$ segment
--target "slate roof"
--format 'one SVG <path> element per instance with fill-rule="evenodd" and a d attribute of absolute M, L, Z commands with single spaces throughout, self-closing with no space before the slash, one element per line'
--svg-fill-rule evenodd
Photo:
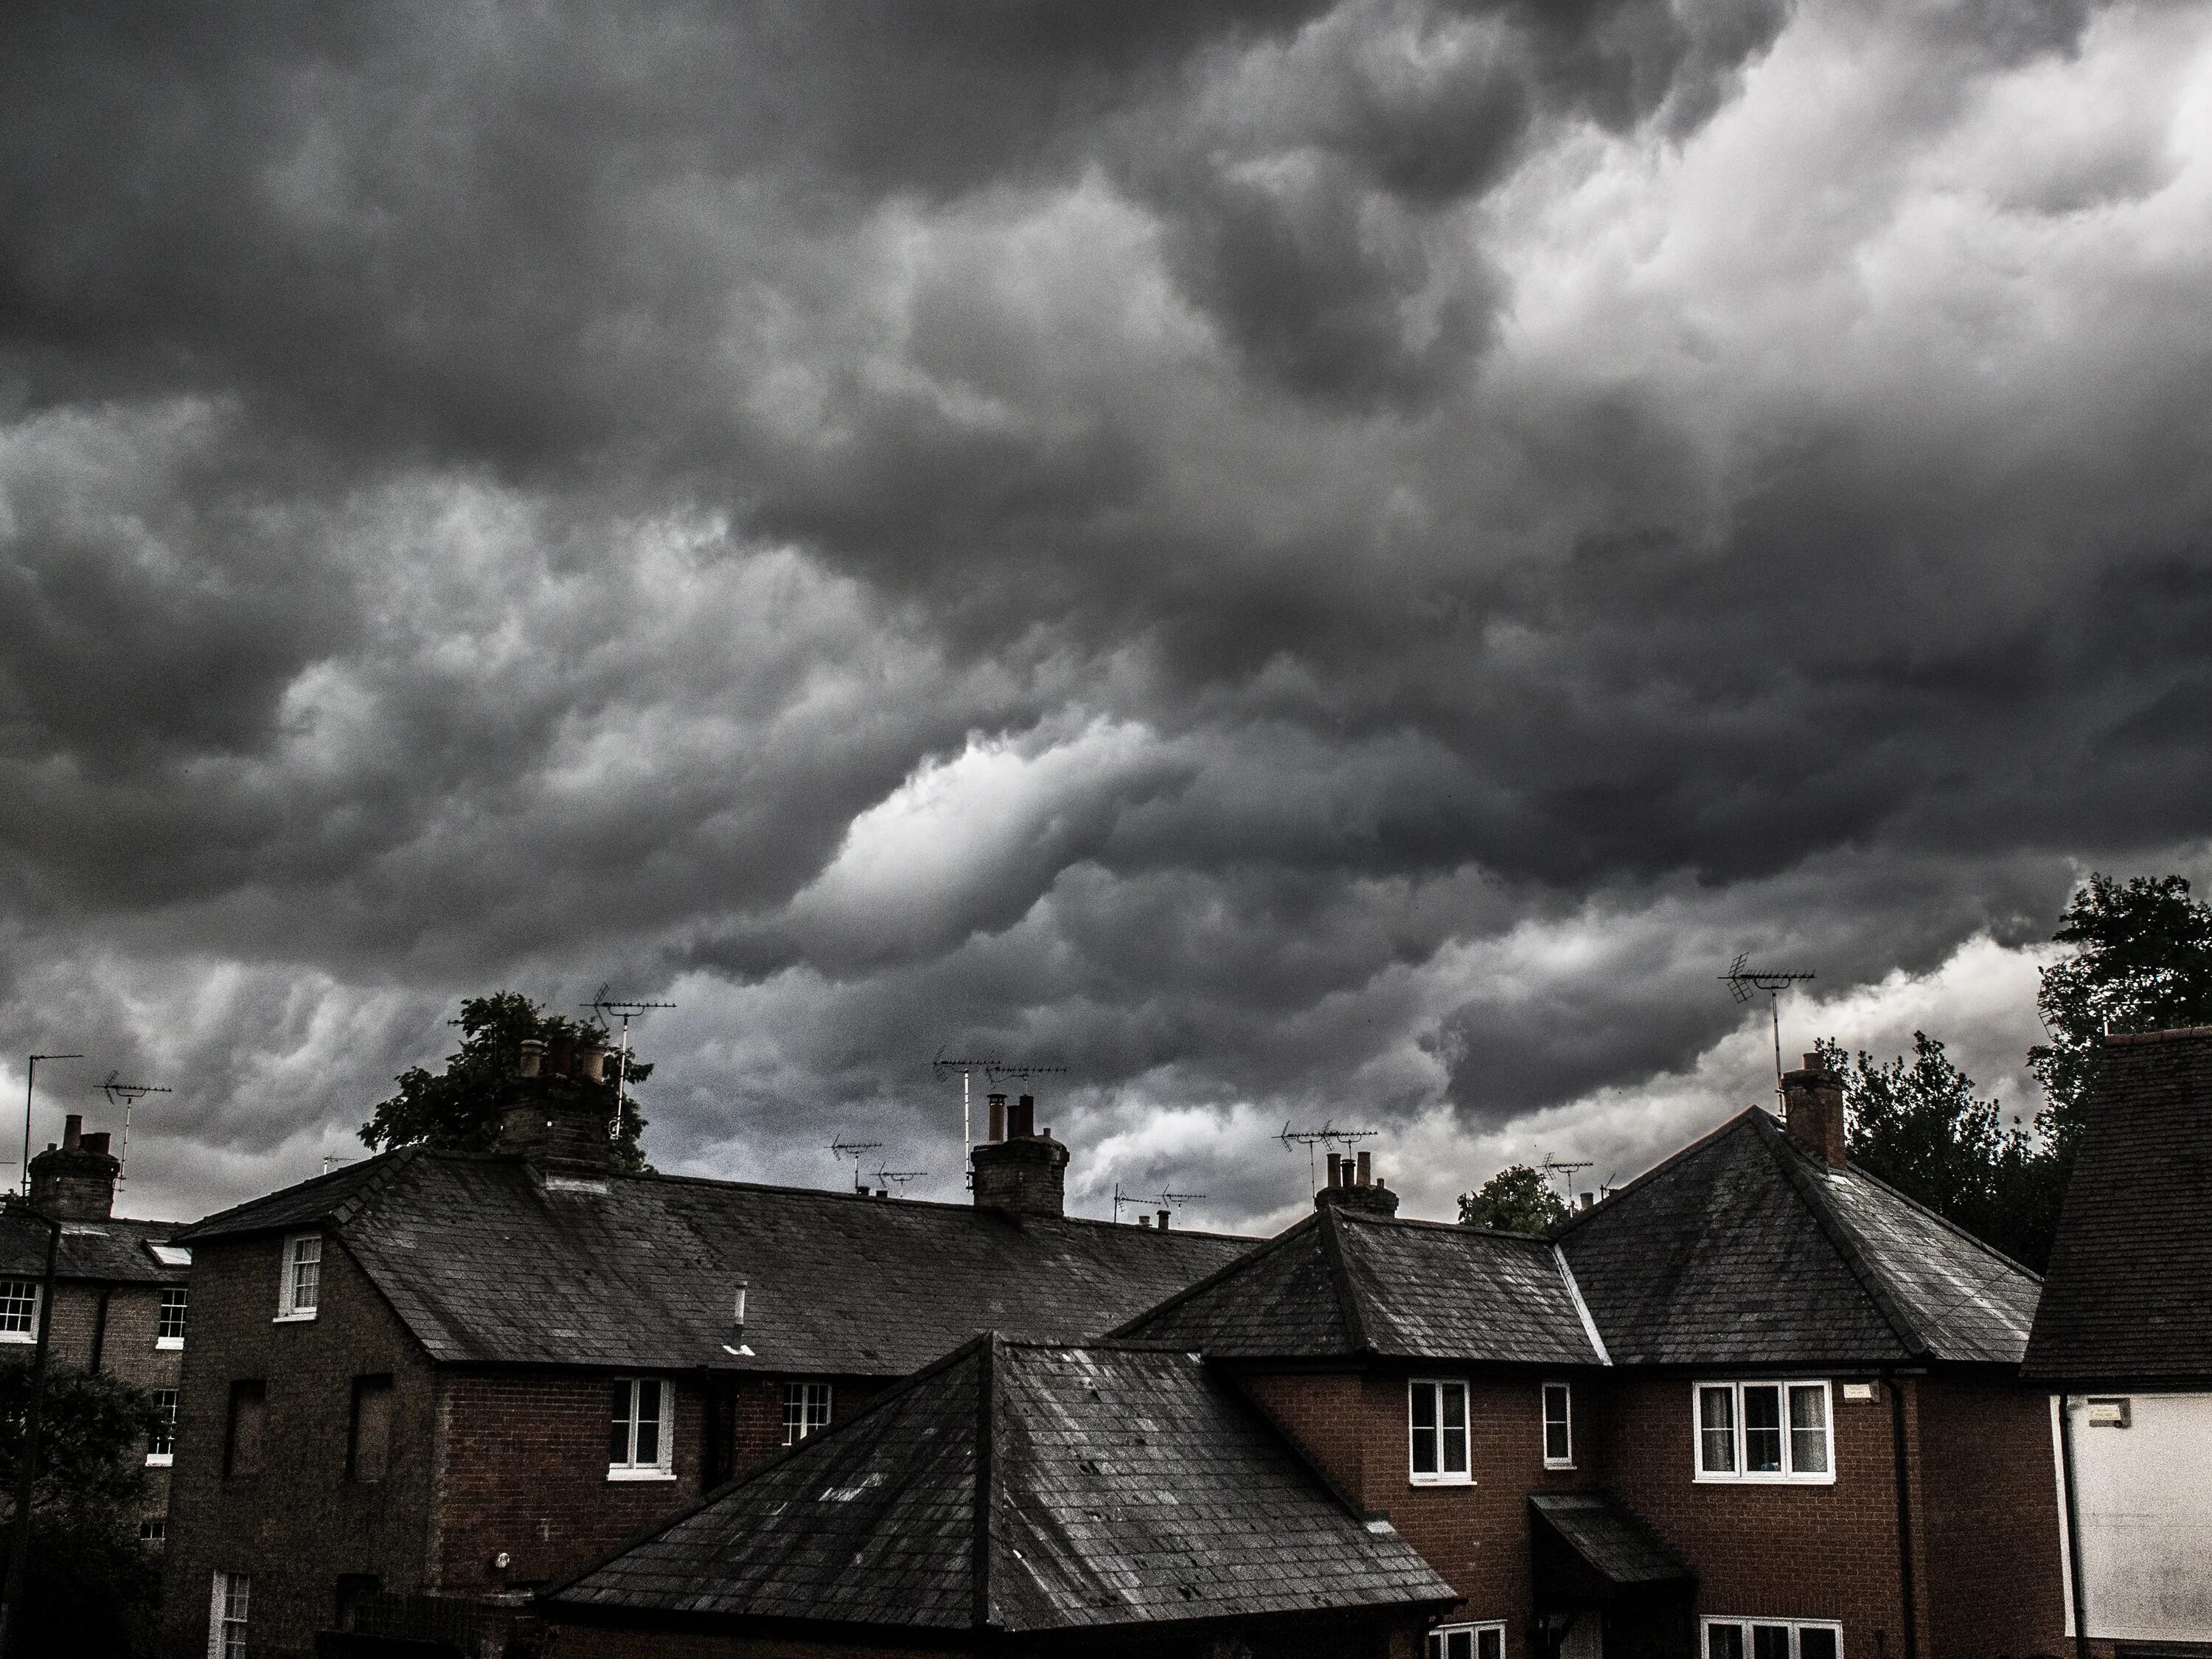
<path fill-rule="evenodd" d="M 1254 1240 L 1079 1219 L 1017 1217 L 975 1206 L 659 1176 L 552 1176 L 514 1157 L 405 1148 L 212 1217 L 190 1230 L 190 1239 L 209 1240 L 315 1225 L 332 1229 L 431 1357 L 443 1363 L 670 1369 L 700 1366 L 787 1374 L 903 1376 L 988 1328 L 1026 1338 L 1090 1338 L 1246 1252 Z M 737 1285 L 748 1284 L 744 1333 L 732 1326 Z"/>
<path fill-rule="evenodd" d="M 1115 1330 L 1116 1336 L 1203 1351 L 1212 1358 L 1370 1357 L 1556 1365 L 1602 1364 L 1559 1254 L 1547 1240 L 1527 1236 L 1370 1214 L 1331 1205 L 1210 1279 Z"/>
<path fill-rule="evenodd" d="M 544 1599 L 550 1612 L 793 1620 L 943 1631 L 989 1627 L 1028 1632 L 1325 1610 L 1423 1608 L 1455 1602 L 1457 1595 L 1385 1522 L 1364 1522 L 1334 1499 L 1287 1446 L 1193 1355 L 1106 1346 L 1070 1347 L 1006 1342 L 990 1334 L 618 1554 L 556 1586 Z"/>
<path fill-rule="evenodd" d="M 1532 1492 L 1528 1500 L 1533 1509 L 1570 1549 L 1605 1582 L 1622 1588 L 1680 1582 L 1693 1576 L 1688 1563 L 1649 1525 L 1608 1495 L 1597 1492 Z"/>
<path fill-rule="evenodd" d="M 2027 1352 L 2026 1374 L 2042 1380 L 2155 1384 L 2212 1381 L 2212 1030 L 2202 1030 L 2110 1036 L 2067 1188 L 2044 1291 Z"/>
<path fill-rule="evenodd" d="M 1858 1169 L 1830 1170 L 1763 1109 L 1751 1109 L 1564 1225 L 1555 1235 L 1614 1364 L 1868 1365 L 1930 1360 L 2017 1364 L 2024 1351 L 2040 1286 L 2036 1275 Z"/>
<path fill-rule="evenodd" d="M 184 1223 L 115 1218 L 92 1221 L 65 1221 L 57 1257 L 57 1276 L 63 1281 L 182 1286 L 190 1279 L 190 1266 L 167 1266 L 159 1261 L 148 1246 L 168 1242 L 184 1228 Z M 43 1274 L 51 1229 L 47 1221 L 15 1203 L 0 1211 L 0 1276 L 38 1277 Z"/>

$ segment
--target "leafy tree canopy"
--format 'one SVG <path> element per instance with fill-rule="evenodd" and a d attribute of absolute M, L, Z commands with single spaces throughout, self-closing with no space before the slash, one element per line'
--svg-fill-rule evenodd
<path fill-rule="evenodd" d="M 33 1488 L 33 1512 L 65 1511 L 76 1515 L 125 1505 L 138 1496 L 143 1486 L 145 1446 L 159 1419 L 150 1395 L 110 1374 L 86 1372 L 55 1364 L 46 1374 L 37 1472 Z M 33 1371 L 28 1363 L 0 1363 L 0 1504 L 11 1511 L 23 1455 Z"/>
<path fill-rule="evenodd" d="M 1517 1164 L 1497 1173 L 1477 1191 L 1459 1197 L 1459 1218 L 1462 1224 L 1502 1231 L 1538 1234 L 1568 1218 L 1569 1211 L 1540 1170 Z"/>
<path fill-rule="evenodd" d="M 459 1051 L 448 1056 L 441 1073 L 412 1066 L 396 1079 L 399 1092 L 376 1106 L 373 1117 L 358 1130 L 361 1139 L 374 1152 L 414 1144 L 464 1151 L 490 1151 L 496 1142 L 504 1090 L 517 1066 L 523 1040 L 605 1036 L 601 1029 L 548 1011 L 520 994 L 501 991 L 463 1000 L 458 1024 L 463 1034 Z M 631 1103 L 615 1150 L 617 1166 L 630 1170 L 644 1167 L 638 1140 L 645 1122 Z M 651 1075 L 653 1065 L 639 1059 L 634 1048 L 626 1069 L 632 1085 Z M 611 1118 L 615 1079 L 606 1079 Z"/>
<path fill-rule="evenodd" d="M 2050 1040 L 2029 1050 L 2029 1064 L 2045 1089 L 2049 1106 L 2039 1121 L 2065 1158 L 2069 1158 L 2101 1055 L 2100 1038 L 2106 1030 L 2125 1031 L 2212 1023 L 2212 908 L 2191 897 L 2190 884 L 2182 877 L 2132 878 L 2123 882 L 2094 872 L 2073 895 L 2053 939 L 2073 948 L 2073 954 L 2043 972 L 2038 1003 Z"/>

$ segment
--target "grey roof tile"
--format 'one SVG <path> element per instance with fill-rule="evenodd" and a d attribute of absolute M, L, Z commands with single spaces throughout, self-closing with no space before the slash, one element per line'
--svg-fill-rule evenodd
<path fill-rule="evenodd" d="M 941 1629 L 989 1625 L 1019 1632 L 1305 1611 L 1443 1605 L 1456 1595 L 1395 1532 L 1363 1524 L 1328 1494 L 1287 1448 L 1193 1356 L 1153 1350 L 1020 1344 L 987 1336 L 759 1474 L 550 1593 L 553 1607 L 675 1611 Z"/>
<path fill-rule="evenodd" d="M 2198 1030 L 2110 1037 L 2071 1174 L 2027 1358 L 2027 1374 L 2039 1380 L 2121 1383 L 2200 1383 L 2212 1379 L 2212 1033 Z"/>
<path fill-rule="evenodd" d="M 1689 1564 L 1647 1523 L 1608 1493 L 1587 1492 L 1532 1493 L 1529 1504 L 1559 1539 L 1595 1573 L 1612 1584 L 1623 1587 L 1680 1582 L 1694 1576 Z"/>
<path fill-rule="evenodd" d="M 161 1263 L 149 1246 L 168 1242 L 185 1227 L 183 1223 L 117 1218 L 64 1223 L 57 1257 L 57 1273 L 59 1280 L 182 1286 L 190 1278 L 189 1266 Z M 42 1276 L 51 1227 L 45 1219 L 14 1203 L 0 1212 L 0 1273 L 11 1277 Z"/>

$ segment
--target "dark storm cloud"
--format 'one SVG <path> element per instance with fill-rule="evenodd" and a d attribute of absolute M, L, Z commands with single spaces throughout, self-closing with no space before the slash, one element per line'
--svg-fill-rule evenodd
<path fill-rule="evenodd" d="M 1841 999 L 1902 969 L 1955 998 L 1962 940 L 2033 940 L 2082 858 L 2186 859 L 2205 822 L 2208 360 L 2184 73 L 2197 9 L 1582 1 L 1039 7 L 954 5 L 13 9 L 0 30 L 0 714 L 5 1040 L 25 1050 L 58 1030 L 175 1079 L 164 1145 L 181 1204 L 331 1152 L 397 1066 L 442 1053 L 453 997 L 500 982 L 572 1005 L 602 981 L 684 989 L 655 1081 L 662 1152 L 806 1174 L 817 1120 L 856 1114 L 922 1139 L 944 1130 L 919 1060 L 947 1042 L 1063 1060 L 1081 1183 L 1188 1169 L 1231 1218 L 1280 1205 L 1249 1137 L 1292 1114 L 1450 1120 L 1488 1158 L 1514 1126 L 1580 1101 L 1610 1146 L 1652 1144 L 1604 1115 L 1620 1090 L 1726 1097 L 1740 1018 L 1711 975 L 1743 948 L 1812 954 Z"/>

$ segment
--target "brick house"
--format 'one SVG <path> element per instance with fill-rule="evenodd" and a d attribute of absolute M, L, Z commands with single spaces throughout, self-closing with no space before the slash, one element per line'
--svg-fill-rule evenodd
<path fill-rule="evenodd" d="M 1047 1659 L 1140 1655 L 1151 1659 L 1415 1659 L 1426 1626 L 1457 1595 L 1394 1529 L 1346 1505 L 1250 1405 L 1195 1354 L 1098 1344 L 1079 1346 L 1007 1342 L 992 1334 L 969 1344 L 840 1425 L 544 1598 L 559 1659 L 731 1659 L 817 1652 L 1018 1654 Z"/>
<path fill-rule="evenodd" d="M 1332 1183 L 1314 1218 L 1115 1334 L 1202 1352 L 1295 1439 L 1354 1507 L 1390 1521 L 1462 1597 L 1429 1641 L 1435 1659 L 1704 1654 L 1705 1659 L 1972 1659 L 2051 1651 L 2063 1620 L 2046 1405 L 2017 1377 L 2039 1286 L 2034 1276 L 1844 1161 L 1840 1080 L 1808 1067 L 1787 1078 L 1788 1128 L 1761 1109 L 1747 1111 L 1543 1239 L 1400 1219 L 1382 1188 Z"/>
<path fill-rule="evenodd" d="M 2208 1562 L 2208 1526 L 2212 1526 L 2212 1027 L 2107 1036 L 2025 1363 L 2027 1378 L 2049 1397 L 2049 1433 L 2063 1480 L 2055 1528 L 2067 1559 L 2068 1628 L 2082 1651 L 2132 1656 L 2212 1655 L 2212 1562 Z"/>
<path fill-rule="evenodd" d="M 0 1208 L 0 1362 L 28 1363 L 36 1342 L 47 1252 L 55 1221 L 60 1224 L 48 1363 L 111 1374 L 151 1392 L 174 1425 L 186 1339 L 191 1251 L 172 1242 L 184 1223 L 123 1218 L 112 1214 L 119 1167 L 106 1133 L 83 1133 L 80 1115 L 68 1115 L 63 1139 L 31 1159 L 28 1196 Z M 166 1539 L 173 1437 L 165 1431 L 144 1448 L 149 1484 L 139 1526 L 142 1538 L 158 1546 Z"/>
<path fill-rule="evenodd" d="M 866 1398 L 988 1328 L 1030 1337 L 1091 1336 L 1231 1261 L 1252 1241 L 1091 1222 L 1061 1214 L 1066 1150 L 1018 1107 L 1012 1135 L 975 1149 L 975 1203 L 946 1204 L 615 1171 L 607 1155 L 611 1090 L 599 1079 L 598 1053 L 554 1048 L 550 1072 L 526 1053 L 493 1155 L 401 1149 L 207 1218 L 186 1234 L 195 1251 L 195 1341 L 187 1358 L 178 1435 L 163 1641 L 174 1656 L 307 1653 L 319 1632 L 511 1604 L 854 1409 Z M 480 1632 L 440 1626 L 466 1646 Z"/>

